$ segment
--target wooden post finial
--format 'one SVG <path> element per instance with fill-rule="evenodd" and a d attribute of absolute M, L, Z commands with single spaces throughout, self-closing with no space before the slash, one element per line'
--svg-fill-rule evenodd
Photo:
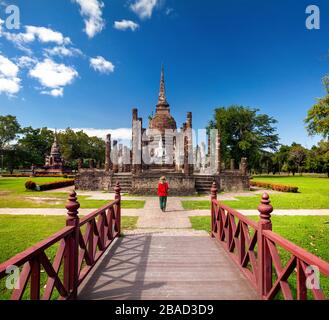
<path fill-rule="evenodd" d="M 211 192 L 211 198 L 212 200 L 216 200 L 217 198 L 218 190 L 217 185 L 218 184 L 214 181 L 212 185 Z"/>
<path fill-rule="evenodd" d="M 258 210 L 260 213 L 260 221 L 265 224 L 267 223 L 271 223 L 271 214 L 273 211 L 273 206 L 269 203 L 271 203 L 268 193 L 264 193 L 262 196 L 261 204 L 258 206 Z"/>
<path fill-rule="evenodd" d="M 80 208 L 80 204 L 77 200 L 77 195 L 74 189 L 69 195 L 68 201 L 66 205 L 66 209 L 68 210 L 67 214 L 68 216 L 67 220 L 73 220 L 77 218 L 78 218 L 78 209 Z"/>
<path fill-rule="evenodd" d="M 119 182 L 117 182 L 115 188 L 114 187 L 115 195 L 115 199 L 121 199 L 121 190 L 122 190 Z"/>

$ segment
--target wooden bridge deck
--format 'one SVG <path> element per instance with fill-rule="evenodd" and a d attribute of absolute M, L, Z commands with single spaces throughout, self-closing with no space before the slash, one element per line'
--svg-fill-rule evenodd
<path fill-rule="evenodd" d="M 236 266 L 227 255 L 223 248 L 206 234 L 200 235 L 180 235 L 151 233 L 149 234 L 132 234 L 119 239 L 99 263 L 94 272 L 89 275 L 79 293 L 79 299 L 98 300 L 202 300 L 249 300 L 258 298 L 256 292 Z"/>

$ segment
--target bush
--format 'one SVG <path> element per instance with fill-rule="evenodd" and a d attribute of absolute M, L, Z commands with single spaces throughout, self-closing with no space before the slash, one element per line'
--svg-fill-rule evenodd
<path fill-rule="evenodd" d="M 73 179 L 69 179 L 67 180 L 63 180 L 51 182 L 43 184 L 42 184 L 38 186 L 40 191 L 45 191 L 50 190 L 67 187 L 68 186 L 74 186 L 75 180 Z"/>
<path fill-rule="evenodd" d="M 265 182 L 256 181 L 252 181 L 251 180 L 250 185 L 254 187 L 258 187 L 272 190 L 282 192 L 294 193 L 298 193 L 298 190 L 299 188 L 295 186 L 284 185 L 271 183 Z"/>
<path fill-rule="evenodd" d="M 4 178 L 16 178 L 25 177 L 29 177 L 32 175 L 30 174 L 2 174 L 1 176 Z"/>
<path fill-rule="evenodd" d="M 36 183 L 30 180 L 25 183 L 25 188 L 28 190 L 36 190 Z"/>

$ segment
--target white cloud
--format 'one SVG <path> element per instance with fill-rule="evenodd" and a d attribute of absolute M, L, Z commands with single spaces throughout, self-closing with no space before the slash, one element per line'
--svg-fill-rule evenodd
<path fill-rule="evenodd" d="M 25 52 L 29 55 L 32 55 L 32 51 L 28 47 L 27 45 L 35 41 L 39 41 L 41 43 L 54 43 L 58 45 L 63 45 L 72 43 L 69 37 L 65 37 L 62 33 L 53 30 L 49 28 L 32 26 L 25 26 L 25 32 L 17 33 L 13 33 L 5 31 L 2 27 L 3 21 L 0 20 L 0 37 L 3 37 L 14 44 L 17 48 Z"/>
<path fill-rule="evenodd" d="M 2 55 L 0 55 L 0 94 L 4 93 L 5 94 L 9 96 L 13 96 L 17 93 L 18 93 L 21 87 L 20 86 L 21 79 L 19 78 L 18 77 L 19 68 L 16 64 L 11 61 L 6 57 Z"/>
<path fill-rule="evenodd" d="M 38 62 L 37 59 L 33 58 L 29 56 L 20 56 L 22 57 L 18 58 L 17 63 L 20 68 L 29 68 L 36 64 Z"/>
<path fill-rule="evenodd" d="M 104 129 L 84 128 L 72 128 L 73 131 L 76 132 L 82 131 L 86 133 L 89 137 L 95 136 L 105 140 L 107 135 L 111 133 L 112 139 L 112 140 L 116 140 L 124 143 L 127 145 L 129 145 L 132 138 L 132 130 L 129 128 L 108 129 Z M 59 132 L 65 131 L 65 129 L 57 129 L 58 133 Z M 54 131 L 56 130 L 54 129 L 49 129 Z"/>
<path fill-rule="evenodd" d="M 65 37 L 62 33 L 53 30 L 49 28 L 32 26 L 25 26 L 25 33 L 15 33 L 5 32 L 1 29 L 1 34 L 8 40 L 19 44 L 35 42 L 33 41 L 37 40 L 43 43 L 49 43 L 53 42 L 59 45 L 72 43 L 69 37 Z"/>
<path fill-rule="evenodd" d="M 72 83 L 77 76 L 78 78 L 78 73 L 73 67 L 67 66 L 63 64 L 59 64 L 48 58 L 43 61 L 36 64 L 34 68 L 30 70 L 29 75 L 32 77 L 37 79 L 43 87 L 52 89 L 56 90 L 46 91 L 41 92 L 44 94 L 49 94 L 53 96 L 63 96 L 63 87 L 68 85 Z"/>
<path fill-rule="evenodd" d="M 124 31 L 124 30 L 131 29 L 133 31 L 135 31 L 139 26 L 138 24 L 132 21 L 128 20 L 122 20 L 120 21 L 115 21 L 114 26 L 116 29 Z"/>
<path fill-rule="evenodd" d="M 101 73 L 109 73 L 114 72 L 115 66 L 111 63 L 113 62 L 108 61 L 103 57 L 101 56 L 99 56 L 95 58 L 90 58 L 90 65 L 95 71 L 99 71 Z"/>
<path fill-rule="evenodd" d="M 74 48 L 72 47 L 68 48 L 64 46 L 56 46 L 56 47 L 49 49 L 50 48 L 44 49 L 45 52 L 51 56 L 70 57 L 76 56 L 83 55 L 82 51 L 80 49 Z"/>
<path fill-rule="evenodd" d="M 43 27 L 27 26 L 26 27 L 26 34 L 28 35 L 32 35 L 37 38 L 40 42 L 45 43 L 53 42 L 59 44 L 59 45 L 63 44 L 67 44 L 71 43 L 71 41 L 69 37 L 64 37 L 62 33 L 53 30 L 48 28 Z"/>
<path fill-rule="evenodd" d="M 105 22 L 102 17 L 102 10 L 104 6 L 104 2 L 97 0 L 72 0 L 75 2 L 80 5 L 80 12 L 83 17 L 84 17 L 85 27 L 84 31 L 85 31 L 89 38 L 93 38 L 96 34 L 102 31 L 105 26 Z"/>
<path fill-rule="evenodd" d="M 41 91 L 41 94 L 48 95 L 55 97 L 63 97 L 64 93 L 64 89 L 62 88 L 55 88 L 57 89 L 53 89 L 49 91 L 43 90 L 45 91 Z"/>
<path fill-rule="evenodd" d="M 140 19 L 144 19 L 151 18 L 154 9 L 158 3 L 160 1 L 156 0 L 137 0 L 136 2 L 130 5 L 131 10 L 137 14 L 140 18 Z"/>

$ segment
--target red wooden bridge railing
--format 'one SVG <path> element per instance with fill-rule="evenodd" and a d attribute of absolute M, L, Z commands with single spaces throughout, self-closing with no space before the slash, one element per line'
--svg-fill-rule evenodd
<path fill-rule="evenodd" d="M 68 212 L 66 227 L 54 235 L 10 259 L 7 262 L 0 264 L 0 279 L 8 277 L 8 269 L 12 267 L 20 268 L 19 277 L 11 296 L 12 300 L 28 299 L 35 300 L 49 300 L 54 298 L 54 290 L 56 289 L 58 293 L 59 299 L 69 300 L 77 298 L 78 287 L 116 238 L 120 236 L 121 230 L 121 189 L 118 183 L 115 188 L 115 200 L 111 203 L 80 219 L 78 215 L 79 205 L 75 191 L 70 194 L 66 208 Z M 58 247 L 53 263 L 48 257 L 47 250 L 55 245 Z M 42 285 L 41 278 L 44 273 L 47 276 L 46 285 Z"/>
<path fill-rule="evenodd" d="M 321 286 L 320 275 L 323 277 L 329 277 L 329 263 L 308 252 L 285 239 L 272 231 L 271 213 L 273 212 L 273 208 L 270 204 L 269 195 L 265 193 L 262 198 L 261 203 L 258 209 L 260 213 L 260 220 L 256 223 L 240 213 L 220 203 L 217 199 L 217 186 L 214 182 L 211 191 L 211 236 L 221 243 L 230 256 L 258 292 L 261 299 L 268 300 L 275 299 L 280 292 L 285 300 L 307 300 L 312 292 L 314 300 L 325 300 L 327 297 L 324 290 Z M 283 267 L 281 252 L 287 253 L 290 257 L 289 261 Z"/>

